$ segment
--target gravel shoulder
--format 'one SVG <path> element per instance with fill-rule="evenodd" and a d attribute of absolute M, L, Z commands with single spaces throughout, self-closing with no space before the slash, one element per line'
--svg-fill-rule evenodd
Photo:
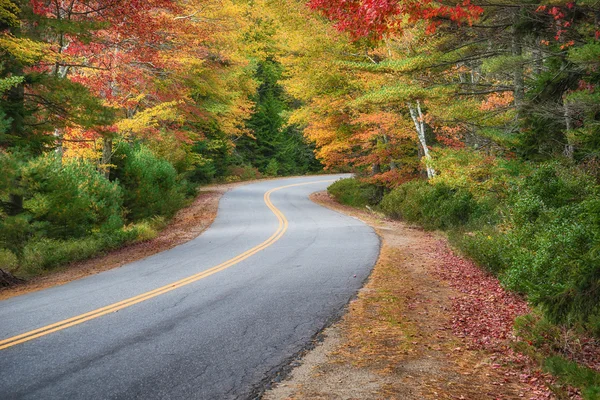
<path fill-rule="evenodd" d="M 544 399 L 554 397 L 537 382 L 543 381 L 516 357 L 509 357 L 512 328 L 509 322 L 494 321 L 496 315 L 508 320 L 528 311 L 525 304 L 505 293 L 500 294 L 471 287 L 466 275 L 474 281 L 486 281 L 492 277 L 474 276 L 473 265 L 452 253 L 444 237 L 397 221 L 386 220 L 374 214 L 338 204 L 325 192 L 312 194 L 312 201 L 358 218 L 372 226 L 381 237 L 383 245 L 380 257 L 368 281 L 341 320 L 323 332 L 325 339 L 306 355 L 288 377 L 263 395 L 265 400 L 305 399 Z M 477 310 L 460 308 L 475 301 L 488 304 Z M 484 345 L 478 342 L 485 333 L 481 329 L 490 331 Z M 484 327 L 470 335 L 468 327 L 480 325 Z M 485 321 L 480 320 L 486 313 L 493 314 Z M 455 284 L 464 275 L 465 283 Z"/>

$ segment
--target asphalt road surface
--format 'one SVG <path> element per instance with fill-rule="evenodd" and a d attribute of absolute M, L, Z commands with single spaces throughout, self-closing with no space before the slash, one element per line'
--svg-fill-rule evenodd
<path fill-rule="evenodd" d="M 237 187 L 222 197 L 217 218 L 211 227 L 196 239 L 170 250 L 122 267 L 49 289 L 0 302 L 0 399 L 245 399 L 309 343 L 314 335 L 340 314 L 349 300 L 355 295 L 376 261 L 380 243 L 373 230 L 360 221 L 314 204 L 307 198 L 310 193 L 325 189 L 337 176 L 316 176 L 265 181 Z"/>

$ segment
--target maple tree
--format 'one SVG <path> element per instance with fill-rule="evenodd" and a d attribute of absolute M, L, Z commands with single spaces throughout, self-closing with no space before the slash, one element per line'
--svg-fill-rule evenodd
<path fill-rule="evenodd" d="M 412 24 L 423 20 L 427 22 L 426 31 L 430 33 L 434 32 L 443 19 L 449 19 L 459 24 L 471 24 L 480 17 L 483 12 L 483 7 L 471 4 L 471 0 L 465 0 L 461 3 L 451 6 L 436 2 L 432 0 L 420 1 L 376 0 L 354 0 L 350 1 L 340 0 L 331 1 L 327 0 L 311 0 L 309 4 L 311 8 L 321 11 L 326 17 L 335 22 L 338 28 L 349 32 L 354 39 L 369 37 L 377 40 L 387 35 L 398 33 L 402 30 L 404 18 L 408 18 L 408 23 Z"/>

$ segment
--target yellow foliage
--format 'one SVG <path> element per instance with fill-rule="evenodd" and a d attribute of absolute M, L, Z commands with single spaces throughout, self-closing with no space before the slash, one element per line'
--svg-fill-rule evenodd
<path fill-rule="evenodd" d="M 178 108 L 180 101 L 173 101 L 169 102 L 161 103 L 137 113 L 131 118 L 120 120 L 117 124 L 118 129 L 122 132 L 136 135 L 144 132 L 151 128 L 158 129 L 164 122 L 176 122 L 183 123 L 184 119 Z"/>
<path fill-rule="evenodd" d="M 4 52 L 9 54 L 19 61 L 25 64 L 33 64 L 45 60 L 51 60 L 52 53 L 49 44 L 35 41 L 25 38 L 17 38 L 12 35 L 3 32 L 0 36 L 0 52 Z"/>
<path fill-rule="evenodd" d="M 100 162 L 102 143 L 102 138 L 97 134 L 93 132 L 87 131 L 79 127 L 67 128 L 63 135 L 63 152 L 65 159 L 83 159 L 98 163 Z"/>

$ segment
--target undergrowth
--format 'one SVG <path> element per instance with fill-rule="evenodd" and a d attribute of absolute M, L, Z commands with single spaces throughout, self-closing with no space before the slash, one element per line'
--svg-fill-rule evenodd
<path fill-rule="evenodd" d="M 592 177 L 571 166 L 551 163 L 533 165 L 528 163 L 495 159 L 478 160 L 479 155 L 466 150 L 439 155 L 436 166 L 441 170 L 434 179 L 408 182 L 386 192 L 376 207 L 387 216 L 423 226 L 425 229 L 446 231 L 453 245 L 497 277 L 505 288 L 523 295 L 541 315 L 547 326 L 546 335 L 554 328 L 562 332 L 580 332 L 591 337 L 600 338 L 600 187 Z M 597 373 L 593 369 L 576 365 L 571 361 L 561 361 L 564 354 L 557 349 L 544 349 L 540 361 L 545 369 L 560 377 L 561 382 L 579 387 L 588 399 L 598 399 Z M 347 179 L 332 185 L 328 191 L 340 202 L 354 206 L 376 205 L 372 195 L 378 188 L 355 179 Z M 549 340 L 547 336 L 538 336 L 531 342 L 534 348 L 542 349 Z"/>

